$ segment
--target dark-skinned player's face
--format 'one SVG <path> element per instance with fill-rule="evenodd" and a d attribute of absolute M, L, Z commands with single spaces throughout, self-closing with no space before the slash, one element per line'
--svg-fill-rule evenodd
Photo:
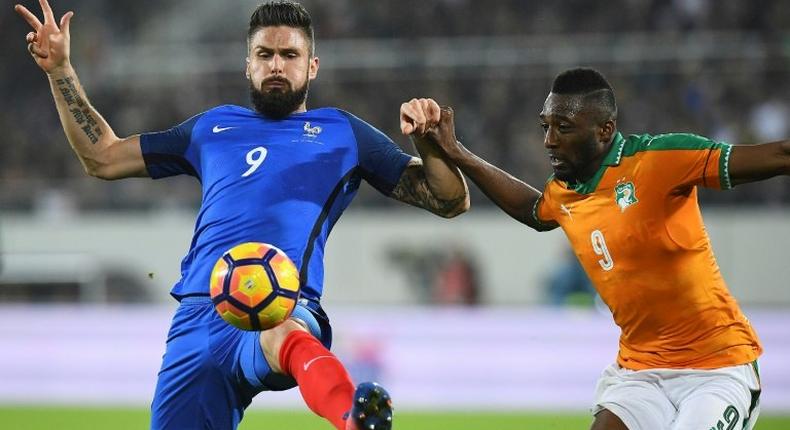
<path fill-rule="evenodd" d="M 318 58 L 312 56 L 310 41 L 301 29 L 287 26 L 270 26 L 259 29 L 249 40 L 249 50 L 247 60 L 246 75 L 250 82 L 251 97 L 257 111 L 271 117 L 278 119 L 283 118 L 295 112 L 304 111 L 309 83 L 317 74 L 319 63 Z"/>
<path fill-rule="evenodd" d="M 584 97 L 580 95 L 565 95 L 550 93 L 545 102 L 540 117 L 541 124 L 544 131 L 544 145 L 548 152 L 549 158 L 556 178 L 568 182 L 585 181 L 594 174 L 609 147 L 613 129 L 605 130 L 606 124 L 600 122 L 600 114 L 595 106 L 585 105 Z M 608 121 L 612 126 L 614 122 Z"/>

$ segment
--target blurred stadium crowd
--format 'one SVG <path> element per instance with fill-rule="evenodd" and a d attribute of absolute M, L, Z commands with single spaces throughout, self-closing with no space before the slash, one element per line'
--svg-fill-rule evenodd
<path fill-rule="evenodd" d="M 754 143 L 790 137 L 790 2 L 780 0 L 752 2 L 736 0 L 638 0 L 529 2 L 517 0 L 410 0 L 394 1 L 304 0 L 314 19 L 321 70 L 311 89 L 309 107 L 333 105 L 351 111 L 386 132 L 409 149 L 407 140 L 398 137 L 397 114 L 400 103 L 412 97 L 429 96 L 456 109 L 458 137 L 481 156 L 539 187 L 550 174 L 537 117 L 554 75 L 567 67 L 582 65 L 597 67 L 611 79 L 620 103 L 619 128 L 625 133 L 693 132 L 733 143 Z M 167 128 L 211 107 L 227 103 L 249 105 L 243 73 L 247 20 L 258 1 L 219 2 L 214 0 L 136 1 L 56 0 L 52 2 L 57 16 L 70 9 L 77 13 L 72 25 L 72 58 L 91 99 L 119 135 Z M 82 210 L 193 208 L 200 202 L 199 190 L 187 178 L 152 183 L 145 178 L 108 184 L 86 177 L 64 138 L 46 81 L 25 50 L 26 25 L 7 3 L 0 11 L 0 25 L 7 30 L 0 40 L 0 86 L 8 101 L 0 116 L 3 138 L 0 147 L 0 209 L 60 213 Z M 703 192 L 705 203 L 790 205 L 790 180 L 784 178 L 723 193 Z M 391 204 L 364 187 L 356 207 Z M 489 204 L 473 189 L 475 205 Z M 23 2 L 36 9 L 34 1 Z"/>

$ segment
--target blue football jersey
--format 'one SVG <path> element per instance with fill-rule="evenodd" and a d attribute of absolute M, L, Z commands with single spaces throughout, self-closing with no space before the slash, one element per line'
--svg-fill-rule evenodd
<path fill-rule="evenodd" d="M 326 240 L 333 226 L 353 199 L 363 178 L 385 195 L 392 191 L 411 157 L 405 153 L 384 134 L 355 116 L 335 108 L 322 108 L 294 114 L 282 120 L 268 119 L 247 108 L 226 105 L 204 112 L 169 130 L 141 135 L 141 146 L 148 173 L 153 179 L 182 174 L 195 176 L 202 184 L 202 201 L 189 251 L 181 262 L 181 277 L 170 293 L 178 299 L 187 296 L 208 294 L 210 273 L 218 258 L 235 245 L 250 241 L 270 243 L 283 250 L 299 268 L 303 297 L 320 299 L 323 288 L 323 257 Z"/>

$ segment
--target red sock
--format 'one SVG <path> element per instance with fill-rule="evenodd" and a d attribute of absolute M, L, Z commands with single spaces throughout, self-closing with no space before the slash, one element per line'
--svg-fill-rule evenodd
<path fill-rule="evenodd" d="M 297 382 L 303 398 L 308 406 L 313 412 L 329 421 L 339 430 L 345 430 L 344 413 L 351 409 L 354 390 L 354 385 L 347 371 L 337 358 L 314 337 L 306 332 L 297 330 L 288 334 L 281 347 L 279 358 L 282 370 L 292 376 Z"/>

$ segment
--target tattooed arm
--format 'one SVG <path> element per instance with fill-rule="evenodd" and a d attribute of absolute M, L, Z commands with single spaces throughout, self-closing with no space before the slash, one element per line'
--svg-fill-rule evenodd
<path fill-rule="evenodd" d="M 453 179 L 447 178 L 451 182 L 456 182 L 461 184 L 450 186 L 455 190 L 446 196 L 442 195 L 442 187 L 438 186 L 440 192 L 435 192 L 428 177 L 430 171 L 424 165 L 422 160 L 414 157 L 409 163 L 392 193 L 391 197 L 408 204 L 425 209 L 433 213 L 446 218 L 451 218 L 467 211 L 470 205 L 468 191 L 464 180 L 460 173 L 452 172 Z M 442 178 L 435 178 L 433 182 L 442 181 Z"/>
<path fill-rule="evenodd" d="M 470 205 L 469 194 L 467 185 L 459 169 L 445 157 L 435 143 L 439 127 L 454 127 L 452 109 L 440 109 L 437 103 L 430 99 L 414 99 L 401 106 L 401 129 L 404 134 L 412 136 L 412 140 L 421 158 L 413 158 L 403 173 L 391 196 L 399 201 L 423 208 L 442 217 L 451 218 L 467 211 Z"/>
<path fill-rule="evenodd" d="M 35 30 L 27 34 L 28 49 L 37 65 L 47 74 L 60 119 L 66 135 L 73 149 L 88 174 L 105 179 L 116 179 L 135 176 L 147 176 L 138 135 L 123 139 L 118 138 L 108 124 L 88 101 L 85 93 L 70 62 L 70 36 L 69 31 L 72 12 L 68 12 L 61 18 L 59 27 L 55 20 L 53 12 L 46 0 L 40 0 L 44 17 L 44 24 L 24 6 L 18 5 L 14 8 L 31 26 Z"/>
<path fill-rule="evenodd" d="M 141 150 L 139 135 L 123 139 L 118 138 L 105 120 L 88 101 L 73 69 L 69 67 L 58 70 L 48 75 L 55 102 L 64 131 L 72 148 L 80 160 L 85 170 L 89 175 L 108 180 L 130 177 L 141 177 L 148 176 Z"/>

